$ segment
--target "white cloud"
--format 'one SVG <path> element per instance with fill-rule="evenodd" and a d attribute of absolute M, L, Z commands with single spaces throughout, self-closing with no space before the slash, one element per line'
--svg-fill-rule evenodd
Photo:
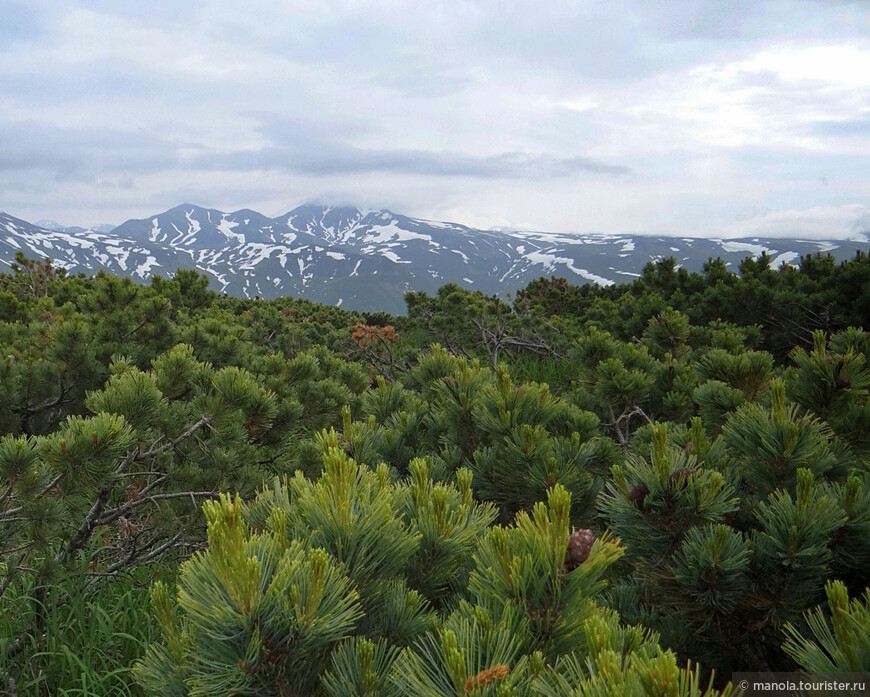
<path fill-rule="evenodd" d="M 359 1 L 230 2 L 120 3 L 98 0 L 76 6 L 54 0 L 31 0 L 26 12 L 12 13 L 5 31 L 16 39 L 0 46 L 0 133 L 14 134 L 16 143 L 0 156 L 0 208 L 30 219 L 50 217 L 69 223 L 114 222 L 186 200 L 226 209 L 248 206 L 273 215 L 281 205 L 331 197 L 431 218 L 446 217 L 460 222 L 564 231 L 660 232 L 725 234 L 748 224 L 813 228 L 833 235 L 845 225 L 842 209 L 870 202 L 870 125 L 870 12 L 864 3 L 688 0 L 670 4 L 626 0 L 550 4 L 521 0 L 507 6 L 490 0 Z"/>
<path fill-rule="evenodd" d="M 845 205 L 843 206 L 823 206 L 800 209 L 780 210 L 723 225 L 717 229 L 710 231 L 710 236 L 738 238 L 743 237 L 786 237 L 804 239 L 853 239 L 870 242 L 870 207 L 861 205 Z"/>

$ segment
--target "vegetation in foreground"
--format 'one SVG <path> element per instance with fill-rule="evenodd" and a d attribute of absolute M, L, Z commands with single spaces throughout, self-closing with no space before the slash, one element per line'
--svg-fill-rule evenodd
<path fill-rule="evenodd" d="M 668 260 L 649 265 L 634 284 L 603 289 L 541 278 L 508 302 L 447 285 L 435 296 L 407 294 L 408 317 L 352 313 L 293 299 L 264 302 L 221 297 L 208 290 L 206 278 L 188 270 L 144 286 L 101 273 L 89 279 L 21 258 L 11 274 L 0 277 L 0 606 L 0 694 L 18 695 L 728 695 L 734 670 L 870 671 L 870 422 L 867 317 L 870 310 L 870 263 L 864 253 L 842 265 L 822 256 L 803 258 L 800 268 L 771 269 L 768 257 L 743 262 L 738 276 L 713 259 L 702 274 L 689 274 Z"/>

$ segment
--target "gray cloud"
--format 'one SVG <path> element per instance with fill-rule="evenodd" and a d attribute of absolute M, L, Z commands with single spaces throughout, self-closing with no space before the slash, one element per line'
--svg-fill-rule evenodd
<path fill-rule="evenodd" d="M 124 172 L 128 181 L 131 173 L 140 174 L 160 171 L 176 166 L 179 162 L 175 147 L 152 133 L 57 127 L 42 124 L 12 123 L 0 123 L 0 171 L 19 171 L 34 170 L 41 171 L 58 180 L 92 181 L 101 176 Z"/>
<path fill-rule="evenodd" d="M 209 152 L 194 158 L 194 165 L 208 169 L 259 170 L 273 169 L 317 177 L 380 172 L 445 177 L 542 180 L 571 177 L 580 175 L 627 176 L 633 173 L 631 167 L 579 155 L 554 155 L 550 153 L 511 151 L 488 155 L 475 155 L 448 150 L 358 147 L 349 143 L 370 136 L 373 131 L 371 125 L 355 116 L 337 116 L 321 123 L 307 118 L 282 118 L 260 113 L 251 113 L 260 123 L 256 130 L 269 142 L 262 148 L 241 152 Z"/>
<path fill-rule="evenodd" d="M 538 180 L 582 175 L 625 176 L 632 174 L 631 168 L 580 156 L 556 156 L 545 153 L 507 152 L 489 156 L 478 156 L 446 151 L 355 148 L 339 141 L 341 126 L 334 129 L 299 121 L 294 126 L 283 125 L 280 129 L 287 138 L 292 130 L 293 141 L 290 145 L 274 144 L 249 152 L 218 151 L 196 143 L 172 143 L 151 133 L 55 127 L 18 123 L 0 124 L 0 141 L 6 145 L 0 151 L 0 170 L 43 170 L 60 180 L 75 179 L 85 181 L 116 172 L 130 172 L 141 175 L 182 167 L 206 170 L 279 170 L 318 177 L 359 173 L 385 172 L 447 177 L 506 178 Z M 204 153 L 182 158 L 179 145 Z"/>
<path fill-rule="evenodd" d="M 333 175 L 386 172 L 424 175 L 431 176 L 528 179 L 534 180 L 569 177 L 585 173 L 610 176 L 624 176 L 632 173 L 630 168 L 579 156 L 561 157 L 540 153 L 511 152 L 482 157 L 458 153 L 415 150 L 380 150 L 345 147 L 334 144 L 318 148 L 307 143 L 305 147 L 273 147 L 250 153 L 212 154 L 196 158 L 196 165 L 207 168 L 258 169 L 278 169 L 300 174 L 322 177 Z"/>

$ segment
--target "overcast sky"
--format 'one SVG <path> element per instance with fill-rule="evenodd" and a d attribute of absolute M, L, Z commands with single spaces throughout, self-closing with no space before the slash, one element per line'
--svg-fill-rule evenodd
<path fill-rule="evenodd" d="M 482 227 L 498 226 L 553 231 L 728 235 L 785 234 L 837 236 L 870 231 L 870 1 L 614 0 L 387 1 L 249 0 L 160 2 L 0 0 L 0 210 L 31 221 L 48 217 L 68 225 L 116 224 L 188 202 L 229 211 L 248 206 L 272 217 L 305 202 L 350 204 Z"/>

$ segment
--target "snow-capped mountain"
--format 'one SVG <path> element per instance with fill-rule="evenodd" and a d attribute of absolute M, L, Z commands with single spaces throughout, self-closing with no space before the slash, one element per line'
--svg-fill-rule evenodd
<path fill-rule="evenodd" d="M 87 229 L 74 226 L 64 226 L 52 220 L 38 220 L 34 225 L 54 232 L 63 232 L 74 233 L 83 232 L 87 230 L 104 233 L 111 232 L 115 227 L 114 225 L 100 224 Z"/>
<path fill-rule="evenodd" d="M 144 281 L 157 273 L 168 277 L 179 268 L 196 268 L 209 276 L 216 290 L 239 296 L 271 298 L 290 295 L 350 308 L 404 312 L 403 292 L 410 290 L 433 292 L 448 281 L 493 295 L 516 291 L 540 276 L 561 276 L 578 285 L 588 281 L 603 284 L 632 280 L 648 261 L 672 255 L 688 269 L 698 270 L 709 257 L 720 257 L 735 267 L 746 256 L 769 252 L 775 265 L 795 262 L 801 255 L 827 250 L 842 259 L 868 247 L 866 235 L 849 241 L 766 239 L 727 240 L 613 235 L 580 235 L 476 230 L 457 224 L 413 219 L 387 211 L 363 211 L 350 207 L 302 206 L 274 219 L 248 209 L 231 213 L 185 204 L 146 219 L 130 220 L 111 230 L 71 228 L 47 220 L 35 225 L 0 212 L 0 265 L 7 266 L 19 249 L 31 257 L 48 257 L 71 272 L 105 270 Z"/>

